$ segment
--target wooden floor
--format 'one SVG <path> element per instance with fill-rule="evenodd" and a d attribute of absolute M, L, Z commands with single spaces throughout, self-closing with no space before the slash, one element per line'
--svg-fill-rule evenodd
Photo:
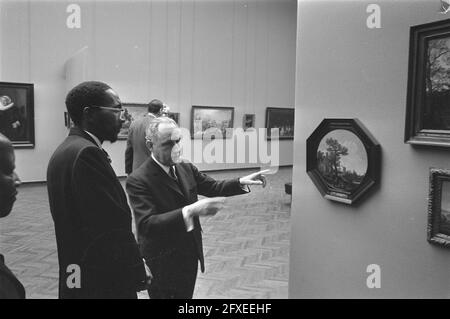
<path fill-rule="evenodd" d="M 268 176 L 269 184 L 266 188 L 252 187 L 252 193 L 227 199 L 227 208 L 214 217 L 202 219 L 206 265 L 206 272 L 198 275 L 194 298 L 287 298 L 290 225 L 290 195 L 284 194 L 284 183 L 291 181 L 292 168 L 281 168 L 277 174 Z M 46 186 L 41 185 L 29 185 L 21 187 L 19 197 L 12 214 L 8 217 L 0 220 L 0 252 L 5 256 L 7 264 L 23 283 L 27 292 L 27 298 L 56 298 L 58 287 L 58 272 L 56 246 L 53 225 L 49 211 Z M 255 170 L 238 170 L 209 174 L 218 179 L 242 176 Z M 142 293 L 139 298 L 145 298 L 146 294 Z"/>

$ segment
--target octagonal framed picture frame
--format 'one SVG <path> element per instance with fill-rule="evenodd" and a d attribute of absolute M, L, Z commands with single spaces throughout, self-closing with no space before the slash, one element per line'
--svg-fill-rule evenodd
<path fill-rule="evenodd" d="M 344 119 L 325 118 L 307 139 L 307 173 L 323 197 L 330 200 L 350 205 L 355 203 L 375 185 L 379 183 L 380 175 L 381 146 L 376 139 L 358 119 L 342 118 Z"/>

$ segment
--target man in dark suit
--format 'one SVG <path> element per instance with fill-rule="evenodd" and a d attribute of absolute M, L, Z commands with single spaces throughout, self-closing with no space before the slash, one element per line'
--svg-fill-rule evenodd
<path fill-rule="evenodd" d="M 136 291 L 141 290 L 146 283 L 146 274 L 143 262 L 131 228 L 131 214 L 124 191 L 111 166 L 109 157 L 102 148 L 102 143 L 106 140 L 112 142 L 116 141 L 122 122 L 121 115 L 123 110 L 119 97 L 108 85 L 101 82 L 84 82 L 72 89 L 67 96 L 66 101 L 68 112 L 75 125 L 70 131 L 69 135 L 57 149 L 50 160 L 47 173 L 47 178 L 50 207 L 55 226 L 59 263 L 59 298 L 137 298 Z"/>
<path fill-rule="evenodd" d="M 148 105 L 148 113 L 143 117 L 132 122 L 129 128 L 127 140 L 127 144 L 125 154 L 125 171 L 128 175 L 142 164 L 150 156 L 150 152 L 145 143 L 146 130 L 152 120 L 160 116 L 164 107 L 163 103 L 157 99 L 153 99 Z"/>
<path fill-rule="evenodd" d="M 265 185 L 265 178 L 260 171 L 245 177 L 221 181 L 217 181 L 203 173 L 190 163 L 180 161 L 181 147 L 179 143 L 181 138 L 181 132 L 174 121 L 168 118 L 161 117 L 152 121 L 147 131 L 146 142 L 152 153 L 145 163 L 131 174 L 127 180 L 127 191 L 135 216 L 139 241 L 142 252 L 154 277 L 149 292 L 151 299 L 189 299 L 193 296 L 199 260 L 202 272 L 204 272 L 204 260 L 200 220 L 201 216 L 214 215 L 223 208 L 225 198 L 216 196 L 232 196 L 249 192 L 247 185 Z M 198 199 L 198 194 L 213 198 Z"/>
<path fill-rule="evenodd" d="M 16 200 L 17 191 L 16 189 L 20 184 L 20 180 L 15 172 L 15 157 L 12 144 L 4 135 L 0 134 L 0 217 L 5 217 L 9 215 Z M 0 299 L 25 299 L 25 290 L 23 286 L 5 264 L 3 255 L 0 254 Z"/>

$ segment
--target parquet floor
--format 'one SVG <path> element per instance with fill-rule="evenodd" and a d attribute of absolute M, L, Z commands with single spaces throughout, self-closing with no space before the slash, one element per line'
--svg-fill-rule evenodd
<path fill-rule="evenodd" d="M 284 183 L 291 181 L 292 168 L 281 168 L 277 174 L 268 176 L 269 185 L 264 189 L 254 186 L 250 194 L 235 197 L 227 199 L 227 208 L 216 216 L 202 220 L 206 263 L 206 272 L 198 276 L 194 298 L 287 298 L 290 225 L 290 195 L 284 194 Z M 27 298 L 56 298 L 58 287 L 58 272 L 56 246 L 53 226 L 48 205 L 46 185 L 26 185 L 21 187 L 19 197 L 12 214 L 8 217 L 0 220 L 0 252 L 5 256 L 7 264 L 23 283 L 27 292 Z M 209 175 L 217 179 L 229 178 L 245 175 L 255 170 L 214 172 Z M 145 298 L 144 292 L 140 297 Z"/>

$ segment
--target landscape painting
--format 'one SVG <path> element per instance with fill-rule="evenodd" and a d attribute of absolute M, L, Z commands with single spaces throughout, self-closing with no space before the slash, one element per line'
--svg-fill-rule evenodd
<path fill-rule="evenodd" d="M 423 129 L 438 130 L 450 130 L 450 36 L 444 36 L 446 37 L 432 39 L 428 41 L 427 52 L 427 57 L 425 71 L 425 98 L 423 112 Z"/>
<path fill-rule="evenodd" d="M 130 126 L 133 121 L 143 117 L 147 114 L 148 114 L 148 106 L 147 104 L 139 103 L 123 103 L 123 108 L 125 111 L 124 113 L 125 121 L 122 125 L 122 127 L 118 136 L 119 139 L 127 139 L 128 135 L 128 131 Z"/>
<path fill-rule="evenodd" d="M 219 139 L 231 137 L 234 118 L 234 107 L 219 107 L 197 106 L 192 106 L 191 125 L 191 136 L 195 139 Z"/>
<path fill-rule="evenodd" d="M 366 150 L 360 139 L 353 133 L 347 130 L 339 129 L 332 131 L 325 135 L 321 141 L 317 150 L 317 168 L 321 176 L 332 192 L 345 193 L 349 194 L 357 188 L 363 180 L 366 174 L 368 166 L 368 158 Z"/>

